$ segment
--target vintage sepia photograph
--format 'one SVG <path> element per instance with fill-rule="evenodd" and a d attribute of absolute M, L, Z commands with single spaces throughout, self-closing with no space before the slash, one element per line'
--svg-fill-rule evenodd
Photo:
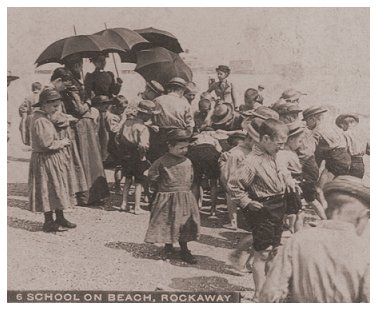
<path fill-rule="evenodd" d="M 7 303 L 370 303 L 370 7 L 14 7 L 7 3 L 7 141 L 3 145 L 7 152 Z"/>

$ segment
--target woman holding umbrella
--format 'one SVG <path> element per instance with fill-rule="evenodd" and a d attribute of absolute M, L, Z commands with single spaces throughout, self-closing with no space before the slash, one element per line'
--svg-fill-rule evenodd
<path fill-rule="evenodd" d="M 118 77 L 115 82 L 114 74 L 112 72 L 104 70 L 106 65 L 106 55 L 100 54 L 90 59 L 96 69 L 91 73 L 87 73 L 84 80 L 85 91 L 86 93 L 86 98 L 92 99 L 92 106 L 99 110 L 100 114 L 99 127 L 99 138 L 101 151 L 102 161 L 105 162 L 109 154 L 107 148 L 108 148 L 109 134 L 106 129 L 105 120 L 106 113 L 113 97 L 119 94 L 123 81 Z"/>
<path fill-rule="evenodd" d="M 80 82 L 82 66 L 82 58 L 76 55 L 65 58 L 65 68 L 60 68 L 60 70 L 66 70 L 68 75 L 74 75 L 66 90 L 61 92 L 64 106 L 64 112 L 78 119 L 75 128 L 76 138 L 86 178 L 89 191 L 78 198 L 79 204 L 88 205 L 101 202 L 105 197 L 109 196 L 109 191 L 106 179 L 101 156 L 96 124 L 96 120 L 98 116 L 98 112 L 85 101 L 85 92 L 82 83 Z"/>

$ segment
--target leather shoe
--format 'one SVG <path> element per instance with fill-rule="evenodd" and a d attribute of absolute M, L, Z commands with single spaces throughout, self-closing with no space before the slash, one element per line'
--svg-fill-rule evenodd
<path fill-rule="evenodd" d="M 173 250 L 165 250 L 165 248 L 162 254 L 161 259 L 165 261 L 166 260 L 171 259 L 173 255 Z"/>
<path fill-rule="evenodd" d="M 59 224 L 55 222 L 45 222 L 43 225 L 43 231 L 46 232 L 55 232 L 59 231 Z"/>
<path fill-rule="evenodd" d="M 189 264 L 197 264 L 197 262 L 196 258 L 192 255 L 190 251 L 183 251 L 185 252 L 181 252 L 181 257 L 182 261 L 183 261 Z"/>
<path fill-rule="evenodd" d="M 75 224 L 70 222 L 64 218 L 65 219 L 58 219 L 54 222 L 61 226 L 65 228 L 75 228 L 78 226 Z"/>

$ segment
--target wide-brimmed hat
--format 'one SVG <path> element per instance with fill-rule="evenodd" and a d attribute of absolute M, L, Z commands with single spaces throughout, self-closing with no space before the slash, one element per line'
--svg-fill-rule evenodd
<path fill-rule="evenodd" d="M 157 109 L 157 108 L 156 104 L 152 101 L 148 100 L 143 100 L 139 102 L 136 108 L 137 111 L 143 113 L 151 115 L 153 115 L 161 113 L 161 111 Z"/>
<path fill-rule="evenodd" d="M 327 112 L 328 110 L 322 107 L 316 106 L 308 108 L 303 111 L 303 120 L 305 120 L 310 117 L 314 115 L 321 114 Z"/>
<path fill-rule="evenodd" d="M 172 129 L 167 133 L 166 138 L 167 141 L 183 141 L 192 142 L 196 140 L 196 139 L 193 135 L 191 130 L 190 129 L 186 129 L 176 128 L 174 129 Z"/>
<path fill-rule="evenodd" d="M 246 133 L 245 133 L 241 131 L 236 131 L 238 132 L 235 132 L 230 135 L 229 134 L 229 139 L 244 139 L 242 140 L 246 139 Z"/>
<path fill-rule="evenodd" d="M 292 113 L 298 113 L 303 111 L 303 109 L 299 107 L 299 106 L 297 103 L 287 102 L 285 103 L 284 103 L 277 105 L 275 109 L 278 114 L 280 115 L 284 115 Z"/>
<path fill-rule="evenodd" d="M 174 85 L 179 86 L 183 88 L 186 88 L 187 83 L 183 78 L 177 77 L 172 78 L 166 85 L 167 86 L 169 86 Z"/>
<path fill-rule="evenodd" d="M 325 184 L 323 190 L 326 199 L 331 193 L 342 193 L 353 197 L 365 203 L 369 208 L 370 202 L 370 188 L 362 179 L 352 176 L 347 175 L 343 176 L 338 176 L 333 180 Z"/>
<path fill-rule="evenodd" d="M 247 116 L 253 118 L 253 117 L 257 117 L 265 120 L 270 118 L 279 119 L 279 115 L 277 112 L 270 108 L 264 106 L 260 106 L 254 109 L 242 112 L 241 113 L 242 115 Z"/>
<path fill-rule="evenodd" d="M 298 99 L 303 95 L 307 95 L 307 94 L 292 88 L 286 90 L 281 94 L 281 98 L 287 101 L 293 101 Z"/>
<path fill-rule="evenodd" d="M 7 73 L 7 82 L 9 82 L 19 79 L 19 76 L 16 76 L 12 75 L 11 71 L 8 70 Z"/>
<path fill-rule="evenodd" d="M 351 117 L 349 118 L 354 118 L 357 123 L 359 123 L 359 119 L 358 115 L 357 115 L 353 113 L 349 113 L 347 114 L 342 114 L 337 117 L 335 121 L 336 125 L 341 128 L 341 125 L 346 118 Z"/>
<path fill-rule="evenodd" d="M 165 90 L 163 86 L 158 82 L 154 80 L 150 80 L 152 81 L 147 82 L 149 81 L 146 82 L 147 87 L 151 89 L 154 92 L 159 95 L 165 92 Z"/>
<path fill-rule="evenodd" d="M 289 131 L 288 135 L 289 137 L 303 132 L 305 129 L 305 127 L 301 121 L 296 121 L 286 124 L 288 127 Z"/>
<path fill-rule="evenodd" d="M 55 88 L 49 87 L 45 87 L 41 92 L 39 96 L 39 101 L 31 106 L 35 107 L 39 107 L 43 104 L 56 101 L 63 99 L 62 98 L 60 94 Z"/>
<path fill-rule="evenodd" d="M 109 104 L 113 103 L 113 99 L 108 96 L 104 95 L 99 95 L 92 98 L 91 102 L 93 106 L 98 105 L 105 104 Z"/>
<path fill-rule="evenodd" d="M 186 94 L 197 94 L 198 92 L 198 90 L 196 84 L 193 82 L 190 81 L 186 83 Z"/>
<path fill-rule="evenodd" d="M 259 100 L 259 94 L 258 90 L 257 90 L 253 88 L 249 88 L 245 91 L 244 95 L 245 99 L 246 102 L 246 100 L 257 101 L 258 98 Z"/>
<path fill-rule="evenodd" d="M 216 69 L 216 71 L 220 71 L 225 73 L 228 74 L 229 74 L 231 70 L 230 69 L 228 66 L 224 65 L 219 65 Z"/>
<path fill-rule="evenodd" d="M 258 131 L 257 130 L 264 121 L 263 119 L 257 118 L 253 118 L 255 119 L 250 119 L 246 120 L 242 123 L 242 127 L 246 132 L 247 134 L 253 141 L 258 142 L 260 141 L 260 135 Z"/>
<path fill-rule="evenodd" d="M 211 120 L 213 124 L 218 125 L 226 123 L 232 119 L 233 117 L 233 105 L 229 103 L 220 103 L 215 106 Z"/>

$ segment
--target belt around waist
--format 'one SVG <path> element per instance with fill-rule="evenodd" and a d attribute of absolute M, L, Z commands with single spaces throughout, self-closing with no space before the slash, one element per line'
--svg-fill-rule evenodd
<path fill-rule="evenodd" d="M 279 194 L 277 195 L 270 196 L 264 197 L 259 197 L 253 200 L 255 200 L 259 202 L 263 202 L 261 203 L 277 199 L 281 199 L 284 198 L 284 194 Z"/>

